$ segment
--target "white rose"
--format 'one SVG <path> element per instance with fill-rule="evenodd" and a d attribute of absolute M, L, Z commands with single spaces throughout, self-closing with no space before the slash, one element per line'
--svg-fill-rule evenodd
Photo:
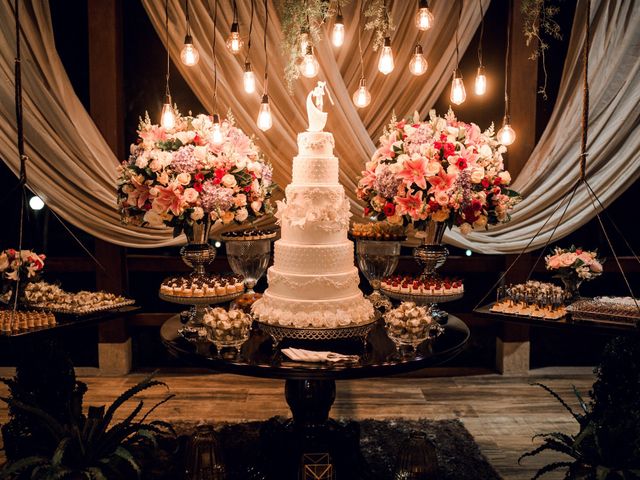
<path fill-rule="evenodd" d="M 245 158 L 241 158 L 237 160 L 235 164 L 235 169 L 238 171 L 240 171 L 246 168 L 247 166 L 247 162 Z"/>
<path fill-rule="evenodd" d="M 501 180 L 503 184 L 509 184 L 511 181 L 511 177 L 508 171 L 502 171 L 504 172 L 500 172 L 498 175 Z"/>
<path fill-rule="evenodd" d="M 402 164 L 407 161 L 411 159 L 410 158 L 407 154 L 402 154 L 397 157 L 397 163 Z"/>
<path fill-rule="evenodd" d="M 247 198 L 245 194 L 239 194 L 235 196 L 234 200 L 235 206 L 240 207 L 246 206 L 247 202 Z"/>
<path fill-rule="evenodd" d="M 247 169 L 248 171 L 256 174 L 260 174 L 262 173 L 262 169 L 263 167 L 261 163 L 256 161 L 249 161 L 247 164 Z"/>
<path fill-rule="evenodd" d="M 146 211 L 143 218 L 145 222 L 152 226 L 157 226 L 155 227 L 163 226 L 163 215 L 153 209 Z"/>
<path fill-rule="evenodd" d="M 190 216 L 192 220 L 197 221 L 203 218 L 204 216 L 204 212 L 202 208 L 200 207 L 195 207 L 192 212 Z"/>
<path fill-rule="evenodd" d="M 229 188 L 234 187 L 238 184 L 234 176 L 230 174 L 226 174 L 222 177 L 221 181 L 224 186 Z"/>
<path fill-rule="evenodd" d="M 195 157 L 198 161 L 203 163 L 206 161 L 207 155 L 207 147 L 205 146 L 196 146 L 193 152 Z"/>
<path fill-rule="evenodd" d="M 455 164 L 450 164 L 447 168 L 447 174 L 452 175 L 459 175 L 460 172 L 458 168 Z"/>
<path fill-rule="evenodd" d="M 135 163 L 136 167 L 141 168 L 146 168 L 148 164 L 149 160 L 148 156 L 145 154 L 141 154 L 143 155 L 138 156 Z"/>
<path fill-rule="evenodd" d="M 159 152 L 157 155 L 158 160 L 161 162 L 163 168 L 164 167 L 169 166 L 172 162 L 172 153 L 163 151 L 164 152 Z"/>
<path fill-rule="evenodd" d="M 1 255 L 0 253 L 0 272 L 4 271 L 9 267 L 9 263 L 7 254 L 6 253 L 2 253 Z"/>
<path fill-rule="evenodd" d="M 156 158 L 157 159 L 153 159 L 150 163 L 149 166 L 153 172 L 157 172 L 162 169 L 162 162 L 160 161 Z"/>
<path fill-rule="evenodd" d="M 465 235 L 469 234 L 472 230 L 472 225 L 469 225 L 471 224 L 465 222 L 461 225 L 460 225 L 459 229 L 461 233 L 461 234 Z"/>
<path fill-rule="evenodd" d="M 490 146 L 486 144 L 484 144 L 480 146 L 478 153 L 480 157 L 491 158 L 493 154 L 492 150 Z"/>
<path fill-rule="evenodd" d="M 192 131 L 183 131 L 175 133 L 175 137 L 179 140 L 184 144 L 192 143 L 195 137 L 196 132 Z"/>
<path fill-rule="evenodd" d="M 403 170 L 403 165 L 399 163 L 391 163 L 393 164 L 384 165 L 384 170 L 388 169 L 391 173 L 396 174 Z"/>
<path fill-rule="evenodd" d="M 252 210 L 255 212 L 259 212 L 261 210 L 263 203 L 260 201 L 252 201 L 250 205 Z"/>
<path fill-rule="evenodd" d="M 188 203 L 193 203 L 197 201 L 199 194 L 194 188 L 186 188 L 183 194 L 183 199 Z"/>
<path fill-rule="evenodd" d="M 475 169 L 471 172 L 470 178 L 471 182 L 477 184 L 481 182 L 485 176 L 485 173 L 484 168 L 480 167 Z"/>
<path fill-rule="evenodd" d="M 189 184 L 191 180 L 191 175 L 185 172 L 181 172 L 183 173 L 178 174 L 176 178 L 179 184 L 183 185 L 184 186 Z"/>
<path fill-rule="evenodd" d="M 248 210 L 244 207 L 237 210 L 235 216 L 236 221 L 241 222 L 245 221 L 248 217 Z"/>
<path fill-rule="evenodd" d="M 234 219 L 234 213 L 229 211 L 228 212 L 224 212 L 220 218 L 223 224 L 227 224 L 231 223 Z"/>

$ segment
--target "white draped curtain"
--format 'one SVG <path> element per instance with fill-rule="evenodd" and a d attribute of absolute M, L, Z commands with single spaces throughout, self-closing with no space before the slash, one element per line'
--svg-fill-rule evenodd
<path fill-rule="evenodd" d="M 176 243 L 167 229 L 135 229 L 120 224 L 114 199 L 117 160 L 75 95 L 55 48 L 48 3 L 44 1 L 21 1 L 24 38 L 23 70 L 25 123 L 30 185 L 61 217 L 98 238 L 126 246 L 153 247 Z M 372 52 L 370 31 L 363 34 L 366 76 L 374 99 L 368 109 L 357 111 L 350 100 L 360 77 L 357 40 L 358 14 L 362 0 L 353 0 L 344 12 L 349 21 L 346 44 L 337 55 L 326 40 L 316 49 L 322 71 L 336 102 L 329 116 L 328 129 L 334 132 L 341 165 L 341 181 L 352 201 L 357 178 L 363 165 L 374 149 L 374 142 L 394 110 L 400 117 L 417 110 L 424 115 L 449 83 L 454 61 L 454 33 L 458 12 L 455 2 L 433 2 L 436 26 L 421 38 L 430 67 L 426 76 L 416 78 L 408 73 L 409 49 L 396 50 L 396 70 L 388 78 L 376 73 L 377 54 Z M 591 78 L 591 111 L 588 180 L 606 206 L 639 177 L 640 169 L 638 123 L 640 111 L 639 51 L 640 31 L 635 27 L 640 19 L 639 2 L 612 2 L 592 0 L 592 29 Z M 580 127 L 581 71 L 580 51 L 584 42 L 584 0 L 579 1 L 559 94 L 549 125 L 514 187 L 525 195 L 525 200 L 517 207 L 511 223 L 463 237 L 455 231 L 446 234 L 449 243 L 487 253 L 512 253 L 523 249 L 577 179 Z M 280 26 L 276 15 L 271 15 L 268 46 L 270 55 L 269 92 L 275 117 L 273 129 L 263 134 L 255 126 L 260 97 L 249 97 L 239 88 L 244 57 L 236 58 L 225 51 L 224 38 L 233 13 L 228 5 L 219 9 L 219 82 L 218 96 L 220 114 L 230 107 L 242 129 L 257 134 L 259 145 L 275 166 L 276 180 L 282 185 L 288 184 L 297 133 L 305 129 L 304 98 L 313 81 L 299 80 L 291 97 L 282 78 L 283 61 L 280 52 Z M 184 36 L 183 2 L 170 0 L 170 52 L 186 80 L 206 108 L 212 109 L 212 71 L 211 38 L 214 23 L 204 2 L 191 2 L 192 33 L 202 56 L 198 66 L 190 70 L 180 64 L 179 55 Z M 0 3 L 0 63 L 0 155 L 15 173 L 18 167 L 13 97 L 13 60 L 15 48 L 11 2 Z M 398 28 L 391 41 L 396 45 L 413 45 L 419 37 L 413 24 L 414 2 L 394 2 L 392 12 Z M 555 237 L 565 236 L 595 215 L 585 191 L 579 191 Z M 466 49 L 480 21 L 478 1 L 464 1 L 460 31 L 461 53 Z M 251 61 L 259 74 L 264 70 L 261 21 L 255 21 Z M 142 0 L 157 31 L 164 32 L 164 1 Z M 249 17 L 249 2 L 238 2 L 241 25 L 246 29 Z M 530 248 L 543 245 L 554 224 L 553 219 Z M 257 7 L 257 18 L 263 18 L 261 7 Z M 270 0 L 271 13 L 277 11 Z M 354 212 L 361 212 L 354 202 Z M 485 12 L 489 2 L 483 1 Z"/>

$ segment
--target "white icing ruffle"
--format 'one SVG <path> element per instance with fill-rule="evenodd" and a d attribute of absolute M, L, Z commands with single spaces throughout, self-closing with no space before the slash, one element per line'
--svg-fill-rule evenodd
<path fill-rule="evenodd" d="M 270 296 L 266 291 L 264 296 L 252 305 L 252 313 L 258 317 L 261 322 L 278 325 L 300 328 L 333 328 L 360 325 L 370 322 L 374 313 L 372 304 L 360 294 L 340 300 L 328 301 L 299 301 Z"/>
<path fill-rule="evenodd" d="M 277 210 L 275 215 L 279 224 L 283 226 L 304 228 L 309 225 L 326 232 L 339 232 L 348 230 L 351 215 L 349 202 L 346 197 L 342 188 L 310 187 L 298 190 L 293 193 L 287 186 L 287 200 L 277 201 Z"/>

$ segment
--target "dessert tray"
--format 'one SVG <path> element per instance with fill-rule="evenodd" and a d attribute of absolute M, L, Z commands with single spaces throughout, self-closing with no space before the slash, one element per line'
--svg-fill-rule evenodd
<path fill-rule="evenodd" d="M 391 291 L 383 288 L 381 290 L 384 294 L 393 299 L 403 301 L 413 302 L 419 305 L 428 304 L 442 303 L 454 301 L 463 298 L 464 293 L 436 295 L 428 294 L 409 294 Z"/>
<path fill-rule="evenodd" d="M 254 229 L 248 230 L 228 232 L 221 234 L 222 239 L 226 242 L 233 241 L 250 241 L 272 239 L 276 238 L 278 234 L 278 230 L 272 229 L 271 230 L 267 229 L 263 230 Z"/>
<path fill-rule="evenodd" d="M 376 318 L 371 321 L 363 324 L 340 327 L 303 327 L 305 328 L 275 325 L 261 322 L 256 322 L 259 328 L 274 339 L 276 345 L 284 339 L 320 341 L 325 340 L 334 340 L 354 338 L 360 338 L 364 341 L 377 322 Z"/>
<path fill-rule="evenodd" d="M 396 226 L 383 223 L 367 223 L 363 224 L 353 223 L 349 232 L 349 237 L 353 240 L 378 241 L 393 241 L 400 242 L 405 241 L 407 237 L 402 226 Z"/>
<path fill-rule="evenodd" d="M 384 279 L 381 283 L 381 290 L 385 295 L 397 300 L 413 302 L 417 304 L 431 304 L 449 302 L 457 300 L 462 298 L 464 294 L 464 289 L 462 281 L 448 278 L 443 279 L 435 278 L 424 280 L 407 276 L 396 276 Z M 431 286 L 431 290 L 425 290 Z"/>
<path fill-rule="evenodd" d="M 601 323 L 628 324 L 635 324 L 640 322 L 640 311 L 632 297 L 596 297 L 592 299 L 587 298 L 580 299 L 567 307 L 567 311 L 571 314 L 573 320 L 590 321 Z"/>
<path fill-rule="evenodd" d="M 191 297 L 183 296 L 169 295 L 159 292 L 159 298 L 165 301 L 172 303 L 184 305 L 208 305 L 229 302 L 242 295 L 245 292 L 236 292 L 231 294 L 211 296 L 189 296 Z"/>
<path fill-rule="evenodd" d="M 98 292 L 82 291 L 75 293 L 70 293 L 63 290 L 58 286 L 44 282 L 29 283 L 25 289 L 26 305 L 32 309 L 62 314 L 74 315 L 78 316 L 83 315 L 88 315 L 100 312 L 111 311 L 135 304 L 134 300 L 113 294 L 104 292 Z"/>

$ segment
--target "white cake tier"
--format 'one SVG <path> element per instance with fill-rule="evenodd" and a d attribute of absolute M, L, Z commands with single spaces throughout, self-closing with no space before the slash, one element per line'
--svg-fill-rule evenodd
<path fill-rule="evenodd" d="M 330 273 L 347 272 L 354 264 L 354 247 L 352 241 L 329 245 L 302 245 L 285 242 L 284 240 L 277 240 L 274 245 L 274 264 L 279 271 L 302 274 L 316 274 L 320 275 Z"/>
<path fill-rule="evenodd" d="M 315 156 L 332 156 L 335 144 L 333 136 L 330 132 L 304 132 L 298 134 L 297 142 L 300 155 Z"/>
<path fill-rule="evenodd" d="M 278 201 L 276 216 L 281 227 L 281 238 L 288 243 L 312 245 L 316 245 L 344 243 L 347 239 L 347 232 L 351 215 L 349 202 L 346 197 L 342 186 L 316 186 L 290 185 L 285 188 L 286 201 Z"/>
<path fill-rule="evenodd" d="M 333 300 L 355 295 L 359 292 L 358 286 L 359 282 L 358 269 L 352 266 L 347 272 L 331 274 L 313 275 L 294 274 L 282 272 L 275 266 L 268 269 L 268 290 L 270 294 L 284 298 L 290 298 L 300 300 Z"/>
<path fill-rule="evenodd" d="M 264 293 L 263 297 L 253 304 L 252 311 L 262 322 L 271 324 L 301 328 L 332 328 L 364 324 L 370 322 L 373 317 L 373 307 L 369 301 L 364 298 L 361 292 L 341 299 L 316 301 L 309 301 L 283 298 L 273 295 L 269 290 Z"/>
<path fill-rule="evenodd" d="M 339 165 L 337 157 L 330 156 L 323 158 L 316 156 L 308 157 L 302 156 L 298 156 L 293 158 L 292 177 L 292 185 L 338 185 L 338 177 Z"/>

